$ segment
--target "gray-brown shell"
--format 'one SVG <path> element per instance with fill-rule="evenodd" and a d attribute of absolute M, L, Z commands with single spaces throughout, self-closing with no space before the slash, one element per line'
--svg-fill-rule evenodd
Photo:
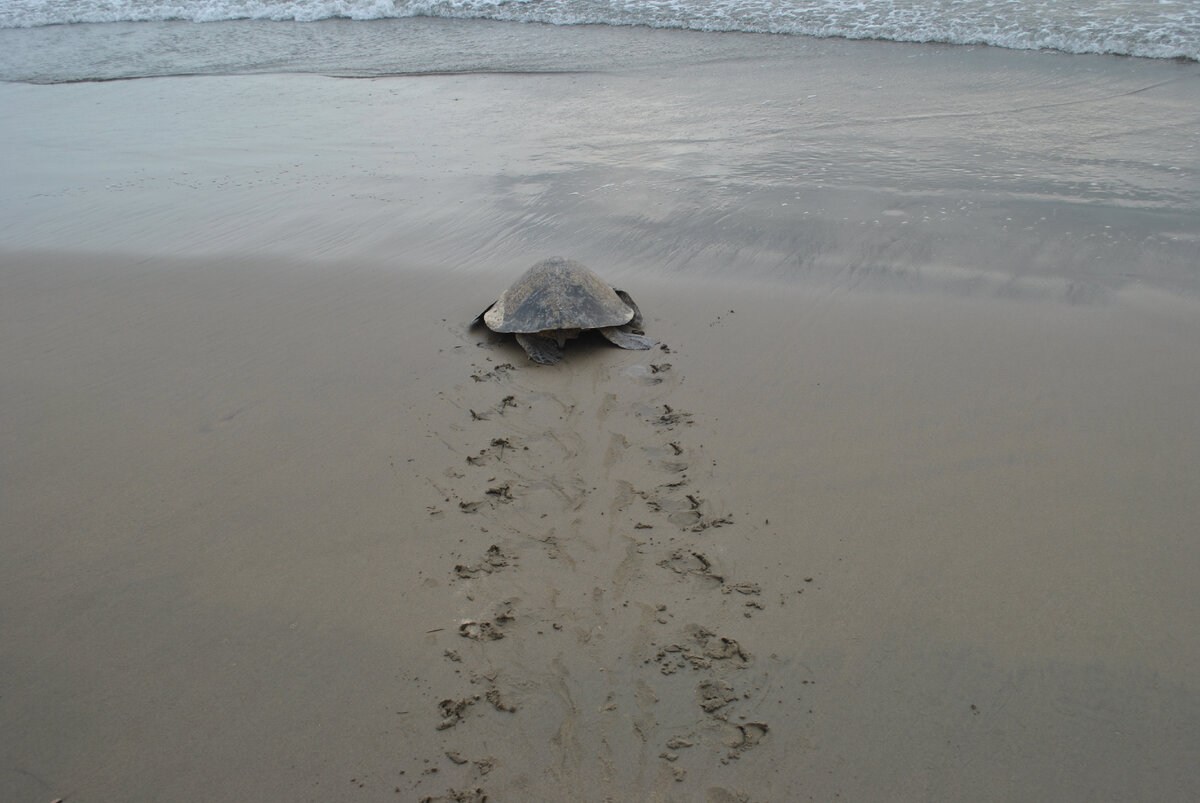
<path fill-rule="evenodd" d="M 551 330 L 594 329 L 621 326 L 630 322 L 635 316 L 635 310 L 623 301 L 616 291 L 597 275 L 579 262 L 560 258 L 551 258 L 536 264 L 515 281 L 483 315 L 484 324 L 493 331 L 504 333 L 536 333 Z"/>

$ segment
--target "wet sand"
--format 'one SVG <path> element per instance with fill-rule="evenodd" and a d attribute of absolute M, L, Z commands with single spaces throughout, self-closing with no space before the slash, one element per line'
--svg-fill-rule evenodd
<path fill-rule="evenodd" d="M 469 800 L 1188 799 L 1200 794 L 1200 691 L 1196 685 L 1200 498 L 1200 314 L 1179 243 L 1196 233 L 1187 211 L 1142 203 L 1071 206 L 1072 220 L 1112 220 L 1117 230 L 1005 234 L 996 207 L 1035 220 L 1045 207 L 1010 195 L 984 214 L 965 209 L 918 228 L 920 197 L 871 232 L 872 212 L 895 208 L 896 189 L 856 187 L 824 206 L 799 178 L 795 192 L 822 220 L 793 241 L 752 197 L 714 217 L 693 196 L 670 203 L 664 174 L 709 175 L 644 159 L 648 151 L 695 166 L 705 149 L 657 138 L 590 207 L 569 207 L 568 165 L 582 185 L 601 167 L 564 149 L 561 129 L 536 137 L 496 93 L 529 91 L 525 76 L 467 76 L 352 82 L 270 76 L 64 87 L 0 86 L 0 94 L 48 126 L 84 101 L 108 104 L 80 145 L 29 140 L 12 168 L 0 254 L 1 719 L 0 796 L 14 800 Z M 582 258 L 633 294 L 663 349 L 631 353 L 585 338 L 554 368 L 531 365 L 513 343 L 467 324 L 522 268 L 554 252 Z M 373 150 L 374 122 L 339 141 L 327 98 L 395 92 L 434 111 L 442 138 L 417 139 L 424 117 Z M 182 144 L 157 123 L 233 99 L 246 104 Z M 255 132 L 269 98 L 292 105 L 305 124 Z M 128 149 L 107 144 L 112 120 L 146 109 Z M 1165 126 L 1181 88 L 1120 101 L 1156 106 Z M 1061 266 L 1052 258 L 1075 245 L 1110 256 Z M 628 130 L 617 126 L 577 145 L 585 153 Z M 461 132 L 472 121 L 497 133 L 486 142 Z M 784 275 L 779 252 L 804 269 Z"/>

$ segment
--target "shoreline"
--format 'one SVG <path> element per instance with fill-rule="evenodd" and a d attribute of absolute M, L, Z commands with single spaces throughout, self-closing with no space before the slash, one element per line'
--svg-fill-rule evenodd
<path fill-rule="evenodd" d="M 284 41 L 261 40 L 256 49 L 263 49 L 275 59 L 284 54 L 292 64 L 310 64 L 314 49 L 320 54 L 329 32 L 348 26 L 370 26 L 400 33 L 438 29 L 460 35 L 464 26 L 484 27 L 480 38 L 461 42 L 464 46 L 460 59 L 478 48 L 470 45 L 495 45 L 497 33 L 507 28 L 516 50 L 538 50 L 545 42 L 536 36 L 526 37 L 512 32 L 511 26 L 542 27 L 558 31 L 592 28 L 633 31 L 635 36 L 698 36 L 782 37 L 802 41 L 859 42 L 961 48 L 985 48 L 1017 52 L 1054 54 L 1071 57 L 1111 56 L 1157 61 L 1200 62 L 1200 55 L 1180 40 L 1169 46 L 1163 39 L 1165 31 L 1157 31 L 1157 42 L 1141 52 L 1132 52 L 1139 45 L 1133 41 L 1125 42 L 1130 51 L 1114 50 L 1114 31 L 1108 29 L 1103 46 L 1095 41 L 1076 42 L 1074 47 L 1048 43 L 987 41 L 987 32 L 982 30 L 975 41 L 958 41 L 946 36 L 897 36 L 895 31 L 880 30 L 875 34 L 834 34 L 801 30 L 772 30 L 749 27 L 706 28 L 683 24 L 662 24 L 668 21 L 619 19 L 576 21 L 525 18 L 498 19 L 487 16 L 419 16 L 358 19 L 335 16 L 303 21 L 281 19 L 163 20 L 114 20 L 47 24 L 28 27 L 0 27 L 0 38 L 8 36 L 7 31 L 15 32 L 8 41 L 23 50 L 26 46 L 19 32 L 34 31 L 39 40 L 28 49 L 44 51 L 42 55 L 22 52 L 20 61 L 27 63 L 61 64 L 73 61 L 62 57 L 61 49 L 69 53 L 70 47 L 62 30 L 97 28 L 101 30 L 123 26 L 126 33 L 138 32 L 141 49 L 117 42 L 108 44 L 117 56 L 108 63 L 141 64 L 147 52 L 161 50 L 160 34 L 180 25 L 202 26 L 212 31 L 231 26 L 271 28 Z M 581 42 L 584 50 L 589 48 L 588 33 L 576 37 L 572 36 L 568 49 L 575 50 L 574 57 L 578 58 Z M 307 60 L 288 45 L 301 40 L 311 46 Z M 316 73 L 321 71 L 301 66 L 299 72 Z M 643 55 L 636 47 L 622 55 Z M 262 73 L 258 70 L 239 70 L 237 74 Z M 1008 20 L 1008 24 L 1020 27 L 1021 21 Z M 375 75 L 385 75 L 387 70 L 376 70 Z M 0 65 L 0 75 L 8 75 L 7 71 Z M 182 74 L 193 74 L 196 70 L 185 70 Z M 604 63 L 617 64 L 609 58 Z M 151 77 L 147 72 L 137 77 Z M 354 56 L 363 55 L 355 49 Z"/>
<path fill-rule="evenodd" d="M 0 145 L 16 155 L 1 201 L 0 247 L 30 250 L 61 248 L 168 256 L 257 254 L 305 259 L 393 259 L 454 271 L 466 265 L 506 273 L 545 255 L 566 253 L 622 271 L 700 278 L 740 277 L 828 285 L 933 286 L 960 292 L 1003 293 L 1015 285 L 1047 283 L 1065 300 L 1143 283 L 1194 296 L 1200 191 L 1195 180 L 1195 71 L 1162 64 L 1123 66 L 1100 57 L 1073 59 L 912 45 L 829 47 L 811 54 L 665 67 L 652 83 L 640 72 L 545 75 L 478 74 L 350 81 L 300 75 L 178 78 L 59 86 L 0 85 L 0 98 L 14 113 Z M 880 117 L 877 104 L 887 95 L 904 111 Z"/>

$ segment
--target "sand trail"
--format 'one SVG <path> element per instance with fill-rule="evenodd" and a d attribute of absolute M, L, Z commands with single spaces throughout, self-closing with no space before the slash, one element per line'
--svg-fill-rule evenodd
<path fill-rule="evenodd" d="M 555 367 L 534 366 L 508 341 L 476 329 L 480 347 L 455 350 L 463 379 L 441 396 L 458 414 L 437 436 L 446 447 L 444 467 L 430 478 L 430 516 L 454 547 L 455 563 L 444 568 L 455 586 L 455 605 L 434 649 L 442 649 L 448 666 L 436 700 L 428 700 L 427 726 L 439 752 L 468 759 L 450 763 L 419 791 L 499 788 L 547 797 L 559 790 L 637 788 L 664 799 L 686 779 L 689 787 L 770 737 L 770 723 L 748 715 L 764 679 L 736 623 L 761 610 L 761 587 L 750 578 L 727 577 L 721 568 L 724 534 L 736 522 L 711 494 L 712 467 L 691 435 L 694 416 L 681 406 L 686 379 L 669 347 L 639 353 L 614 350 L 591 338 L 569 345 L 567 360 Z"/>

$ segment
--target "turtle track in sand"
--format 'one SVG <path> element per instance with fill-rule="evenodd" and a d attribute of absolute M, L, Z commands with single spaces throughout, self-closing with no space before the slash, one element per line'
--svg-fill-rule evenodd
<path fill-rule="evenodd" d="M 430 649 L 444 653 L 445 669 L 427 703 L 430 754 L 423 758 L 441 771 L 412 780 L 414 794 L 433 796 L 458 789 L 541 797 L 572 790 L 636 789 L 652 800 L 706 789 L 742 799 L 728 765 L 770 740 L 768 680 L 754 645 L 739 637 L 738 622 L 764 611 L 760 585 L 739 575 L 728 544 L 742 526 L 721 504 L 712 462 L 692 436 L 695 416 L 680 405 L 686 396 L 680 355 L 657 349 L 553 368 L 512 364 L 494 336 L 478 347 L 455 350 L 464 363 L 462 383 L 440 395 L 458 410 L 454 425 L 430 434 L 446 446 L 446 464 L 430 475 L 429 517 L 446 543 L 445 577 L 454 587 L 455 606 Z"/>

